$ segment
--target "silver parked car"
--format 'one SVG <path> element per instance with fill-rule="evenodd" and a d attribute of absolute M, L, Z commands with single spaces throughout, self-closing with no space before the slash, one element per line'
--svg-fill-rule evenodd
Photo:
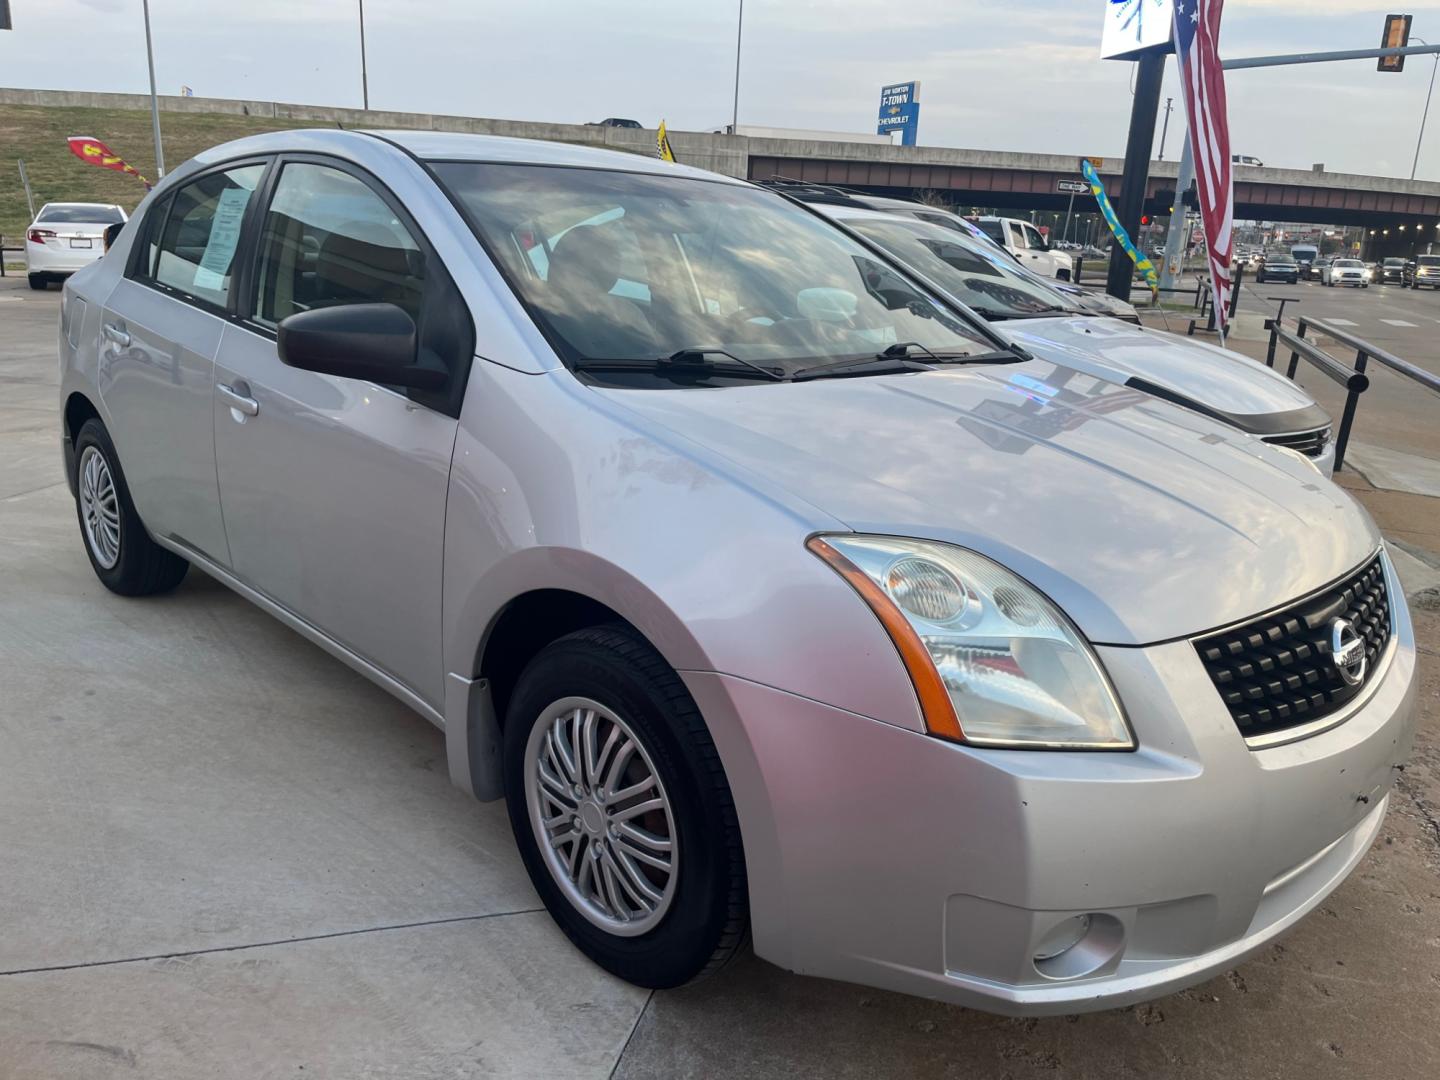
<path fill-rule="evenodd" d="M 1081 372 L 1151 393 L 1200 412 L 1309 457 L 1326 476 L 1333 471 L 1335 450 L 1330 417 L 1302 387 L 1256 360 L 1192 339 L 1115 320 L 1084 309 L 1046 282 L 1019 270 L 995 245 L 969 239 L 935 223 L 840 205 L 816 204 L 823 213 L 919 273 L 929 285 L 992 322 L 1005 322 L 1011 335 L 1035 354 Z"/>
<path fill-rule="evenodd" d="M 1294 924 L 1352 872 L 1382 825 L 1393 775 L 1411 743 L 1416 646 L 1402 596 L 1374 523 L 1303 459 L 1189 409 L 1037 357 L 804 207 L 746 183 L 626 154 L 474 135 L 322 131 L 256 136 L 203 153 L 158 184 L 105 259 L 66 282 L 60 332 L 65 458 L 86 553 L 102 583 L 126 596 L 166 591 L 199 566 L 444 727 L 451 778 L 482 799 L 506 798 L 520 854 L 543 901 L 574 944 L 610 971 L 647 987 L 674 986 L 719 967 L 752 931 L 756 953 L 784 967 L 1012 1013 L 1059 1013 L 1126 1004 L 1194 983 L 1231 966 Z"/>

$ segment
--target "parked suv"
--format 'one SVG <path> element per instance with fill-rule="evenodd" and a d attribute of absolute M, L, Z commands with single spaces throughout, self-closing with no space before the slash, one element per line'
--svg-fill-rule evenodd
<path fill-rule="evenodd" d="M 1360 507 L 1300 457 L 1190 410 L 1039 357 L 807 208 L 747 183 L 630 154 L 456 133 L 318 130 L 259 135 L 207 151 L 157 184 L 106 257 L 66 282 L 59 333 L 64 454 L 84 549 L 100 582 L 120 595 L 162 594 L 196 565 L 379 684 L 444 730 L 451 778 L 481 798 L 505 798 L 519 851 L 537 892 L 570 941 L 611 972 L 647 987 L 672 986 L 719 968 L 753 932 L 755 952 L 787 968 L 1012 1013 L 1066 1013 L 1130 1003 L 1215 976 L 1285 932 L 1353 871 L 1382 827 L 1393 777 L 1413 738 L 1415 642 L 1402 594 L 1376 528 Z"/>

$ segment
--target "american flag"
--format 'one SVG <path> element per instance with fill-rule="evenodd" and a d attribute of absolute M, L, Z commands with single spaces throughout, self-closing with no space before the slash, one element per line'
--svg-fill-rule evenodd
<path fill-rule="evenodd" d="M 1215 317 L 1223 337 L 1232 288 L 1233 224 L 1233 178 L 1224 75 L 1217 49 L 1224 0 L 1175 0 L 1175 44 L 1189 123 L 1189 136 L 1195 167 L 1196 182 L 1214 292 Z"/>

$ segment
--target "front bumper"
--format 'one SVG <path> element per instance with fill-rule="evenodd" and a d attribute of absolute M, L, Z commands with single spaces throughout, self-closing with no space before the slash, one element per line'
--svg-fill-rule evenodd
<path fill-rule="evenodd" d="M 1414 635 L 1401 603 L 1391 650 L 1370 694 L 1342 724 L 1300 742 L 1253 751 L 1243 742 L 1189 642 L 1098 650 L 1127 708 L 1142 748 L 1133 753 L 1016 752 L 960 747 L 727 675 L 691 672 L 684 675 L 716 739 L 734 794 L 745 842 L 756 953 L 783 967 L 1013 1015 L 1062 1014 L 1121 1006 L 1166 994 L 1215 976 L 1261 948 L 1322 901 L 1357 865 L 1382 824 L 1392 778 L 1413 739 Z M 1091 915 L 1091 930 L 1066 967 L 1033 962 L 1041 939 L 1055 925 L 1080 913 Z"/>

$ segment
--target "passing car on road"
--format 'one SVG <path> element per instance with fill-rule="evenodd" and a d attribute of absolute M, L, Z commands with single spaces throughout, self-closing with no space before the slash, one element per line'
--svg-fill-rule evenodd
<path fill-rule="evenodd" d="M 1232 163 L 1254 167 L 1263 167 L 1264 163 L 1256 157 L 1248 155 L 1232 154 Z"/>
<path fill-rule="evenodd" d="M 1290 255 L 1299 268 L 1301 277 L 1308 280 L 1316 276 L 1313 272 L 1314 265 L 1319 256 L 1319 249 L 1313 245 L 1296 244 L 1292 245 Z"/>
<path fill-rule="evenodd" d="M 26 231 L 25 253 L 28 282 L 32 289 L 43 290 L 52 282 L 57 282 L 102 257 L 105 251 L 105 235 L 107 226 L 126 221 L 126 213 L 120 206 L 111 204 L 71 203 L 46 203 Z"/>
<path fill-rule="evenodd" d="M 1418 256 L 1415 260 L 1407 265 L 1406 282 L 1411 288 L 1418 290 L 1423 287 L 1440 288 L 1440 255 L 1427 254 Z"/>
<path fill-rule="evenodd" d="M 1345 258 L 1335 258 L 1322 269 L 1321 280 L 1322 285 L 1327 287 L 1340 286 L 1349 286 L 1367 289 L 1373 272 L 1359 259 Z"/>
<path fill-rule="evenodd" d="M 161 594 L 198 566 L 373 680 L 444 730 L 451 778 L 482 798 L 503 798 L 529 879 L 568 939 L 607 970 L 646 987 L 674 986 L 718 968 L 752 935 L 756 952 L 786 968 L 1012 1013 L 1065 1013 L 1138 1002 L 1224 972 L 1292 926 L 1353 871 L 1382 827 L 1393 777 L 1412 741 L 1416 643 L 1389 557 L 1370 517 L 1304 459 L 1181 406 L 1040 357 L 814 212 L 769 190 L 683 166 L 598 149 L 452 132 L 276 131 L 210 149 L 157 184 L 106 258 L 66 282 L 59 329 L 64 456 L 84 550 L 100 582 L 119 595 Z"/>
<path fill-rule="evenodd" d="M 1300 275 L 1299 266 L 1291 256 L 1284 254 L 1268 254 L 1262 260 L 1256 271 L 1256 284 L 1263 284 L 1269 282 L 1286 282 L 1292 284 L 1298 283 Z"/>
<path fill-rule="evenodd" d="M 1323 256 L 1318 258 L 1311 264 L 1307 277 L 1324 282 L 1324 271 L 1333 261 L 1332 257 L 1327 256 Z"/>
<path fill-rule="evenodd" d="M 965 237 L 926 221 L 821 201 L 815 208 L 920 276 L 927 286 L 992 323 L 1000 323 L 1032 353 L 1085 374 L 1150 393 L 1307 456 L 1327 475 L 1333 471 L 1334 453 L 1329 416 L 1302 387 L 1263 364 L 1241 355 L 1189 338 L 1096 316 L 1047 284 L 1025 274 L 992 245 Z"/>
<path fill-rule="evenodd" d="M 1406 282 L 1408 261 L 1404 258 L 1392 257 L 1383 260 L 1378 269 L 1378 280 L 1382 283 L 1387 284 L 1394 283 L 1404 285 Z"/>

